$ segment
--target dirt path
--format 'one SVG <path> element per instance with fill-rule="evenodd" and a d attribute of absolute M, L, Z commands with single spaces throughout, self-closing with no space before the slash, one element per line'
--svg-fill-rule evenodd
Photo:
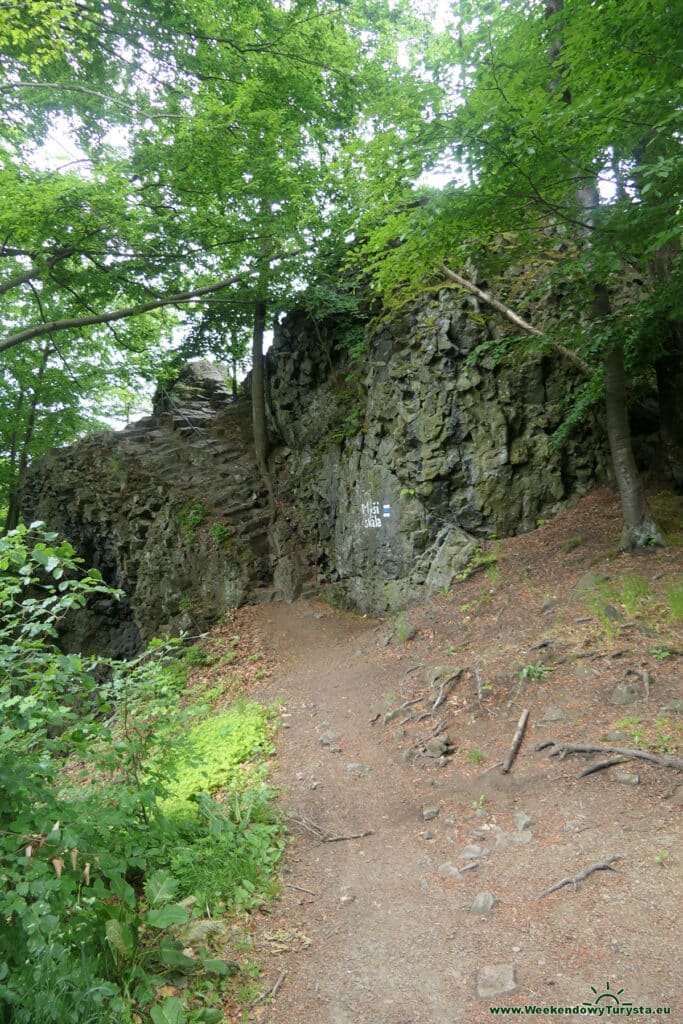
<path fill-rule="evenodd" d="M 577 773 L 533 754 L 523 757 L 512 774 L 417 767 L 404 761 L 405 737 L 369 720 L 409 698 L 422 686 L 419 671 L 405 673 L 429 655 L 429 644 L 408 645 L 391 659 L 383 655 L 375 625 L 307 602 L 263 608 L 261 625 L 283 668 L 260 696 L 285 700 L 276 780 L 296 838 L 287 857 L 285 897 L 261 928 L 259 955 L 265 955 L 270 983 L 287 972 L 273 1005 L 255 1008 L 252 1018 L 272 1024 L 462 1024 L 491 1020 L 490 1005 L 576 1006 L 613 992 L 599 1005 L 671 1006 L 669 1020 L 682 1021 L 680 961 L 680 855 L 676 849 L 677 808 L 661 800 L 680 778 L 653 769 L 647 780 L 659 802 L 655 819 L 628 785 L 614 785 L 601 778 L 576 782 Z M 621 856 L 617 871 L 595 873 L 575 892 L 569 886 L 539 902 L 537 896 L 549 885 L 613 853 Z M 481 917 L 471 911 L 476 895 L 490 891 L 498 903 Z M 324 842 L 315 829 L 331 837 L 373 831 L 363 838 Z M 472 844 L 490 850 L 468 861 L 459 855 Z M 536 824 L 520 830 L 512 815 L 522 810 Z M 501 735 L 512 736 L 518 710 L 507 715 Z M 490 991 L 486 997 L 486 969 L 497 966 Z M 478 865 L 453 879 L 450 865 L 461 869 L 471 862 Z M 439 808 L 436 818 L 424 821 L 425 808 Z M 655 860 L 660 849 L 670 854 L 665 866 Z"/>

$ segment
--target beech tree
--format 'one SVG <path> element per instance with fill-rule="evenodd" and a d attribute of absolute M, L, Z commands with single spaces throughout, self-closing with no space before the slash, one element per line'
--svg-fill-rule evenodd
<path fill-rule="evenodd" d="M 400 88 L 420 92 L 420 81 L 397 63 L 397 40 L 413 23 L 406 6 L 381 0 L 359 3 L 336 0 L 254 0 L 240 5 L 208 0 L 172 0 L 159 7 L 121 0 L 42 0 L 31 8 L 11 4 L 0 10 L 0 33 L 6 55 L 0 86 L 2 109 L 0 173 L 9 201 L 0 215 L 0 292 L 4 325 L 0 354 L 37 339 L 88 339 L 123 350 L 148 345 L 177 323 L 192 333 L 205 315 L 207 297 L 252 308 L 254 424 L 259 462 L 266 471 L 267 443 L 261 372 L 263 337 L 269 318 L 292 302 L 292 291 L 304 281 L 321 243 L 329 245 L 330 222 L 352 218 L 335 157 L 368 124 L 394 118 Z M 73 165 L 48 172 L 37 170 L 30 151 L 44 142 L 59 115 L 84 153 Z"/>
<path fill-rule="evenodd" d="M 679 130 L 681 111 L 677 84 L 683 50 L 675 5 L 661 0 L 645 4 L 632 0 L 546 0 L 511 0 L 482 6 L 465 0 L 455 5 L 458 20 L 432 45 L 426 62 L 450 103 L 426 121 L 415 142 L 421 148 L 424 169 L 451 168 L 452 181 L 444 189 L 415 192 L 407 187 L 383 219 L 370 207 L 358 232 L 365 236 L 361 258 L 372 267 L 376 289 L 391 302 L 403 302 L 450 269 L 468 286 L 494 281 L 501 270 L 513 263 L 526 270 L 514 293 L 503 283 L 502 305 L 532 327 L 518 347 L 561 355 L 586 369 L 586 381 L 570 420 L 608 391 L 610 398 L 610 444 L 624 512 L 624 545 L 637 546 L 657 539 L 634 467 L 624 452 L 628 434 L 625 404 L 626 374 L 631 383 L 658 382 L 667 472 L 680 482 L 681 417 L 670 397 L 681 375 L 681 255 L 683 159 Z M 534 325 L 549 295 L 557 312 Z"/>

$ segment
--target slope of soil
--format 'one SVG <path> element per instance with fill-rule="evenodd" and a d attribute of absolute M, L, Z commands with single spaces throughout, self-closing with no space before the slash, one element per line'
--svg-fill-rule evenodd
<path fill-rule="evenodd" d="M 615 554 L 620 522 L 613 494 L 605 489 L 533 533 L 503 542 L 495 550 L 496 562 L 391 624 L 333 611 L 319 601 L 245 609 L 245 628 L 258 632 L 274 673 L 254 684 L 253 696 L 284 702 L 275 777 L 293 835 L 286 859 L 283 899 L 255 923 L 256 956 L 265 966 L 264 987 L 278 986 L 275 996 L 252 1007 L 249 1019 L 274 1024 L 473 1024 L 492 1019 L 490 1007 L 587 1007 L 615 1010 L 671 1008 L 664 1019 L 683 1022 L 680 952 L 683 875 L 679 841 L 683 773 L 637 759 L 579 778 L 582 768 L 605 757 L 582 754 L 553 759 L 533 747 L 543 740 L 602 744 L 616 728 L 616 745 L 675 754 L 681 743 L 681 623 L 671 620 L 666 589 L 681 581 L 682 553 L 677 547 L 636 556 Z M 520 751 L 508 775 L 500 769 L 524 708 L 530 717 Z M 618 861 L 540 899 L 543 890 L 612 856 Z M 624 579 L 646 579 L 647 591 L 628 610 L 622 601 Z M 496 902 L 486 913 L 474 912 L 475 899 L 489 893 Z M 432 737 L 452 743 L 441 757 Z M 632 703 L 611 703 L 624 693 Z"/>

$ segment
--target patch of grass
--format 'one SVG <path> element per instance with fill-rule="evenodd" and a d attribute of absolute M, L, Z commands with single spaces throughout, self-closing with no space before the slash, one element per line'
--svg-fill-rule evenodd
<path fill-rule="evenodd" d="M 473 748 L 468 751 L 467 758 L 470 764 L 474 766 L 478 765 L 484 762 L 485 758 L 485 754 L 481 750 L 477 748 Z"/>
<path fill-rule="evenodd" d="M 246 795 L 235 792 L 225 804 L 218 804 L 204 792 L 197 797 L 197 811 L 203 826 L 198 839 L 194 821 L 185 826 L 172 853 L 171 870 L 180 885 L 181 896 L 194 896 L 203 912 L 245 911 L 275 897 L 279 891 L 274 872 L 284 849 L 283 825 L 273 813 L 271 789 L 250 789 Z"/>
<path fill-rule="evenodd" d="M 227 546 L 231 538 L 231 532 L 228 527 L 221 523 L 214 523 L 211 526 L 209 531 L 215 543 L 219 546 Z"/>
<path fill-rule="evenodd" d="M 588 611 L 597 621 L 604 635 L 607 640 L 613 640 L 616 634 L 616 624 L 608 615 L 606 609 L 606 599 L 603 593 L 597 591 L 588 595 L 587 599 L 585 603 Z"/>
<path fill-rule="evenodd" d="M 650 587 L 648 581 L 642 577 L 635 574 L 622 578 L 621 585 L 618 594 L 618 599 L 630 617 L 633 617 L 644 599 L 650 595 Z M 681 592 L 683 598 L 683 587 Z"/>
<path fill-rule="evenodd" d="M 669 611 L 669 616 L 672 622 L 679 622 L 683 621 L 683 583 L 676 583 L 666 587 L 666 594 Z"/>
<path fill-rule="evenodd" d="M 519 675 L 520 679 L 525 681 L 545 679 L 548 675 L 554 671 L 553 667 L 546 665 L 539 661 L 534 664 L 527 664 L 520 670 Z"/>
<path fill-rule="evenodd" d="M 494 550 L 487 552 L 483 551 L 480 547 L 476 547 L 465 569 L 456 575 L 455 579 L 462 582 L 470 577 L 476 572 L 482 569 L 486 571 L 490 579 L 492 572 L 496 578 L 493 582 L 497 582 L 500 574 L 497 564 L 500 552 L 500 545 L 497 544 Z"/>
<path fill-rule="evenodd" d="M 677 739 L 683 729 L 680 723 L 674 722 L 668 716 L 661 716 L 655 721 L 656 739 L 656 746 L 663 754 L 676 755 L 678 748 L 678 744 Z"/>
<path fill-rule="evenodd" d="M 197 530 L 205 521 L 209 511 L 202 501 L 196 499 L 185 504 L 180 511 L 179 520 L 180 532 L 183 537 L 184 546 L 191 547 L 196 537 Z"/>
<path fill-rule="evenodd" d="M 665 648 L 661 647 L 655 647 L 650 650 L 650 654 L 658 661 L 664 661 L 672 656 L 672 652 Z"/>
<path fill-rule="evenodd" d="M 405 616 L 400 616 L 393 622 L 393 631 L 400 643 L 407 643 L 415 636 L 416 632 L 415 628 L 410 620 Z"/>
<path fill-rule="evenodd" d="M 683 725 L 667 716 L 660 716 L 654 721 L 645 721 L 637 716 L 627 716 L 614 723 L 614 728 L 619 729 L 630 736 L 635 746 L 644 746 L 658 751 L 663 754 L 675 755 L 678 751 Z"/>
<path fill-rule="evenodd" d="M 240 700 L 229 711 L 202 721 L 189 730 L 173 752 L 166 751 L 165 768 L 171 777 L 168 787 L 169 793 L 163 804 L 164 813 L 168 816 L 193 815 L 192 800 L 202 793 L 210 793 L 235 783 L 243 774 L 242 766 L 257 754 L 271 753 L 273 748 L 270 737 L 273 713 L 255 702 Z"/>
<path fill-rule="evenodd" d="M 562 551 L 564 554 L 568 554 L 580 547 L 584 542 L 584 538 L 582 534 L 578 534 L 565 540 L 562 545 Z"/>
<path fill-rule="evenodd" d="M 208 665 L 212 660 L 209 653 L 196 645 L 192 645 L 184 650 L 182 657 L 186 664 L 195 667 L 202 667 Z"/>

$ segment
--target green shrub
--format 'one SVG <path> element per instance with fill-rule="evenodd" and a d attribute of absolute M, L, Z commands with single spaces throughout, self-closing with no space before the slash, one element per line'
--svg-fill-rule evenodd
<path fill-rule="evenodd" d="M 179 703 L 185 676 L 177 671 L 177 642 L 155 643 L 133 662 L 123 664 L 61 652 L 56 644 L 60 621 L 94 596 L 117 597 L 96 572 L 85 573 L 71 546 L 36 525 L 0 537 L 0 764 L 0 854 L 4 879 L 0 892 L 0 1021 L 4 1024 L 59 1024 L 107 1021 L 129 1024 L 134 1003 L 137 1015 L 148 1009 L 153 1020 L 188 1020 L 175 997 L 160 1006 L 156 992 L 166 978 L 214 971 L 213 960 L 187 957 L 175 930 L 190 923 L 191 912 L 177 901 L 185 887 L 167 869 L 183 858 L 217 868 L 220 854 L 223 904 L 243 907 L 269 896 L 281 845 L 279 826 L 262 812 L 246 813 L 251 798 L 239 786 L 254 780 L 254 772 L 241 778 L 238 764 L 267 746 L 269 712 L 251 704 L 189 730 Z M 217 829 L 206 813 L 184 799 L 196 784 L 183 791 L 183 824 L 164 810 L 188 783 L 184 769 L 190 765 L 207 790 L 227 778 L 225 763 L 209 758 L 212 741 L 228 745 L 234 812 L 217 851 L 210 846 Z M 253 808 L 266 806 L 269 795 L 259 780 Z M 204 884 L 204 907 L 218 895 Z M 220 1019 L 219 1010 L 205 1009 L 203 1020 Z"/>

